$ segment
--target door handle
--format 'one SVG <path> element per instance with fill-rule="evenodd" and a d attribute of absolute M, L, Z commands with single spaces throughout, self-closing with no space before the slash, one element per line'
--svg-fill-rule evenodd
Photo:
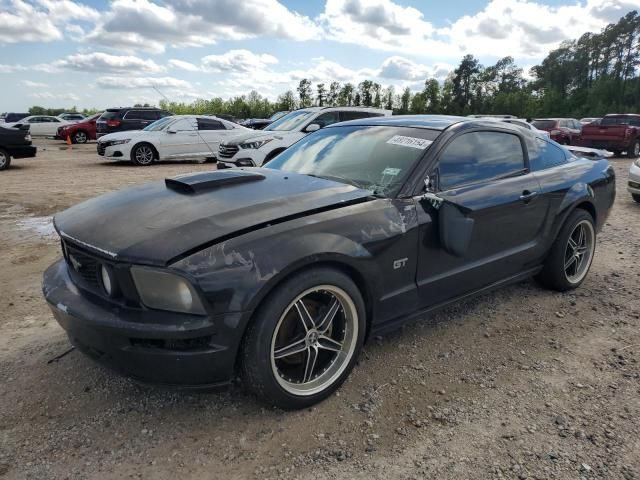
<path fill-rule="evenodd" d="M 520 198 L 524 203 L 528 203 L 538 195 L 538 192 L 533 191 L 525 190 L 520 197 Z"/>

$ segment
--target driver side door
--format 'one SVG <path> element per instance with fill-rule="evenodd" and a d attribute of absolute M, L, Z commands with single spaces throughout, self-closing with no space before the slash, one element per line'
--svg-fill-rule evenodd
<path fill-rule="evenodd" d="M 203 143 L 196 129 L 195 120 L 191 118 L 182 118 L 172 123 L 159 133 L 159 151 L 161 159 L 174 159 L 178 160 L 183 159 L 197 159 L 203 148 Z"/>
<path fill-rule="evenodd" d="M 530 268 L 537 255 L 536 246 L 541 242 L 548 201 L 540 192 L 540 186 L 535 176 L 530 172 L 524 143 L 516 133 L 500 131 L 475 131 L 459 134 L 448 143 L 439 154 L 436 172 L 437 196 L 445 202 L 437 209 L 423 200 L 417 207 L 419 211 L 420 234 L 417 273 L 416 279 L 422 308 L 428 308 L 517 275 Z M 447 242 L 463 243 L 467 242 L 463 252 L 451 253 L 444 248 Z"/>

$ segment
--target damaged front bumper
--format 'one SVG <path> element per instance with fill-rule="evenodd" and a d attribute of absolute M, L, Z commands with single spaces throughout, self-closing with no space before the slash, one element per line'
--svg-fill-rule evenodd
<path fill-rule="evenodd" d="M 100 363 L 126 375 L 142 381 L 177 387 L 209 389 L 226 386 L 233 378 L 236 356 L 245 326 L 251 314 L 242 312 L 213 316 L 199 316 L 116 305 L 78 288 L 72 281 L 65 260 L 59 260 L 46 270 L 43 281 L 43 293 L 57 321 L 67 333 L 72 344 L 81 351 Z"/>

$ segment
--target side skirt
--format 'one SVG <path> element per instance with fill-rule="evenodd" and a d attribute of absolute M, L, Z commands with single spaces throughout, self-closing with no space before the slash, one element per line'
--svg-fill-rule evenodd
<path fill-rule="evenodd" d="M 402 326 L 417 322 L 423 319 L 425 315 L 432 313 L 464 300 L 467 300 L 482 295 L 499 288 L 528 279 L 541 271 L 542 266 L 538 266 L 524 271 L 515 275 L 483 287 L 479 289 L 448 300 L 439 304 L 420 310 L 406 316 L 396 318 L 379 325 L 373 325 L 369 333 L 369 337 L 387 333 L 397 329 Z"/>

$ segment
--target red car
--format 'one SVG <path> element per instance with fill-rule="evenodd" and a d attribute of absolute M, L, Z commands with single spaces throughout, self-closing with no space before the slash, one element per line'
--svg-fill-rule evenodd
<path fill-rule="evenodd" d="M 582 129 L 582 125 L 578 120 L 569 118 L 543 118 L 539 119 L 535 119 L 531 122 L 533 126 L 540 130 L 549 131 L 552 140 L 564 145 L 578 145 L 579 143 Z"/>
<path fill-rule="evenodd" d="M 63 140 L 70 138 L 73 143 L 83 144 L 90 140 L 96 140 L 96 120 L 100 117 L 102 113 L 97 113 L 80 122 L 67 124 L 58 128 L 55 138 Z"/>

